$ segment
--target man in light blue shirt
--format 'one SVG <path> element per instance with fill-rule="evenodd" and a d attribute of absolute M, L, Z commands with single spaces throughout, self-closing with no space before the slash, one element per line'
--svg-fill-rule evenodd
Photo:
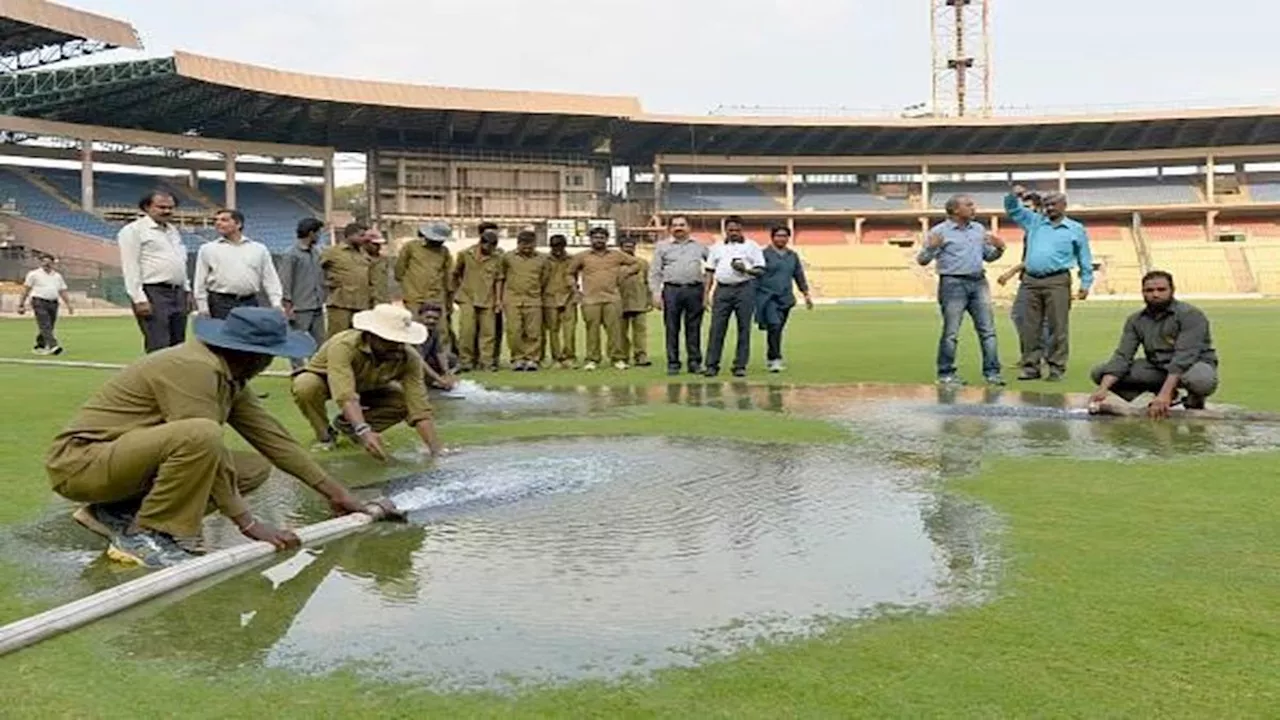
<path fill-rule="evenodd" d="M 948 219 L 932 228 L 917 256 L 917 262 L 923 266 L 935 261 L 939 278 L 938 301 L 944 321 L 936 358 L 939 383 L 946 385 L 964 384 L 956 374 L 955 360 L 960 325 L 966 312 L 971 316 L 981 345 L 984 377 L 989 385 L 1003 386 L 990 293 L 985 273 L 985 264 L 1000 258 L 1005 250 L 1004 241 L 986 231 L 984 226 L 974 220 L 976 209 L 973 199 L 966 195 L 955 195 L 945 205 Z"/>
<path fill-rule="evenodd" d="M 1022 186 L 1016 186 L 1004 200 L 1007 215 L 1026 231 L 1026 255 L 1023 281 L 1027 294 L 1027 306 L 1019 332 L 1022 355 L 1019 380 L 1033 380 L 1041 378 L 1042 362 L 1048 362 L 1048 380 L 1059 381 L 1064 376 L 1069 355 L 1069 313 L 1071 301 L 1071 269 L 1079 267 L 1081 287 L 1076 296 L 1080 301 L 1087 298 L 1093 282 L 1093 265 L 1088 236 L 1084 226 L 1066 216 L 1067 197 L 1060 193 L 1047 193 L 1043 199 L 1043 215 L 1024 208 L 1022 198 L 1027 192 Z M 1046 348 L 1042 339 L 1041 326 L 1047 319 L 1052 345 Z"/>

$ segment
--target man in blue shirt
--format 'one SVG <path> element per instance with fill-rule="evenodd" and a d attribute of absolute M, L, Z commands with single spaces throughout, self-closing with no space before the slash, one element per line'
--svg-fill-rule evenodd
<path fill-rule="evenodd" d="M 1042 362 L 1048 363 L 1048 380 L 1059 381 L 1064 376 L 1069 355 L 1069 314 L 1072 297 L 1070 271 L 1079 268 L 1081 286 L 1076 298 L 1086 300 L 1093 282 L 1092 255 L 1084 226 L 1066 216 L 1067 197 L 1059 192 L 1049 193 L 1043 197 L 1043 215 L 1028 210 L 1021 201 L 1027 190 L 1017 185 L 1004 201 L 1007 215 L 1026 231 L 1026 253 L 1023 281 L 1027 294 L 1027 305 L 1019 331 L 1022 356 L 1019 380 L 1033 380 L 1041 378 Z M 1052 342 L 1048 348 L 1044 346 L 1041 328 L 1046 319 Z"/>
<path fill-rule="evenodd" d="M 974 201 L 968 195 L 955 195 L 945 205 L 948 219 L 932 228 L 917 256 L 920 266 L 936 261 L 936 270 L 939 277 L 938 300 L 943 319 L 943 327 L 937 351 L 938 382 L 946 385 L 963 384 L 956 374 L 955 361 L 959 329 L 966 311 L 971 317 L 980 341 L 983 359 L 983 374 L 988 385 L 1005 385 L 1000 372 L 995 324 L 984 264 L 998 259 L 1005 250 L 1004 241 L 986 231 L 984 226 L 974 220 L 976 209 Z"/>

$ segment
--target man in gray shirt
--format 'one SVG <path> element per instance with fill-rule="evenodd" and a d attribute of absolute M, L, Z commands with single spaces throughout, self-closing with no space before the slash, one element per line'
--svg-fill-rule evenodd
<path fill-rule="evenodd" d="M 1095 403 L 1103 403 L 1111 392 L 1130 402 L 1146 391 L 1156 395 L 1148 406 L 1148 415 L 1155 420 L 1168 417 L 1170 407 L 1176 404 L 1175 394 L 1180 388 L 1187 393 L 1182 402 L 1187 409 L 1203 409 L 1207 397 L 1215 392 L 1218 386 L 1218 358 L 1213 346 L 1209 321 L 1202 311 L 1193 306 L 1175 299 L 1173 276 L 1167 272 L 1155 269 L 1142 278 L 1142 293 L 1146 307 L 1126 320 L 1120 342 L 1111 359 L 1093 370 L 1092 379 L 1099 385 L 1090 399 Z M 1134 359 L 1139 348 L 1143 350 L 1143 360 Z"/>
<path fill-rule="evenodd" d="M 968 195 L 955 195 L 945 203 L 948 219 L 932 228 L 917 256 L 920 266 L 936 261 L 938 280 L 938 301 L 944 321 L 936 358 L 938 382 L 945 385 L 963 384 L 956 373 L 955 363 L 959 330 L 964 314 L 968 313 L 972 319 L 981 345 L 984 377 L 988 384 L 998 386 L 1005 384 L 1001 376 L 994 318 L 991 305 L 990 292 L 985 273 L 985 264 L 1001 257 L 1005 248 L 1003 241 L 988 232 L 984 226 L 974 220 L 976 210 L 974 201 Z"/>
<path fill-rule="evenodd" d="M 650 269 L 650 285 L 654 293 L 653 301 L 664 313 L 668 375 L 678 375 L 681 369 L 680 348 L 680 330 L 684 327 L 689 374 L 696 374 L 702 372 L 701 326 L 705 310 L 704 291 L 704 265 L 708 252 L 707 248 L 690 237 L 688 218 L 676 214 L 669 220 L 670 238 L 657 243 Z"/>
<path fill-rule="evenodd" d="M 316 218 L 305 218 L 297 224 L 297 244 L 280 258 L 278 273 L 283 290 L 282 300 L 283 308 L 293 329 L 308 333 L 316 340 L 317 346 L 322 345 L 326 338 L 324 318 L 324 307 L 326 296 L 325 275 L 320 263 L 320 250 L 316 246 L 324 223 Z M 295 370 L 305 365 L 305 359 L 291 359 Z"/>

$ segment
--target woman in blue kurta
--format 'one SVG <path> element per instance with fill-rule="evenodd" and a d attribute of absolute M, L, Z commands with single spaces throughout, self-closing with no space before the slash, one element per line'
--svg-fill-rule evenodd
<path fill-rule="evenodd" d="M 760 328 L 766 331 L 768 371 L 779 372 L 784 370 L 781 348 L 783 332 L 791 310 L 797 304 L 793 291 L 793 283 L 802 293 L 807 308 L 812 309 L 813 305 L 801 260 L 797 254 L 788 247 L 791 237 L 791 230 L 785 226 L 778 226 L 771 230 L 771 244 L 763 250 L 766 265 L 764 272 L 756 281 L 757 290 L 756 317 Z"/>

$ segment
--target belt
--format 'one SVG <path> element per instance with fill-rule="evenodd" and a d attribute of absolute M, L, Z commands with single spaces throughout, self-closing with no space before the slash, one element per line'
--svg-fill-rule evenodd
<path fill-rule="evenodd" d="M 943 274 L 939 276 L 942 278 L 953 278 L 971 280 L 981 280 L 986 278 L 985 273 L 978 273 L 976 274 Z"/>
<path fill-rule="evenodd" d="M 1024 274 L 1035 279 L 1044 279 L 1069 274 L 1070 270 L 1065 269 L 1044 273 L 1033 273 L 1028 271 L 1024 271 Z"/>
<path fill-rule="evenodd" d="M 701 282 L 679 283 L 671 282 L 665 282 L 664 286 L 681 288 L 694 287 L 700 287 L 704 284 Z"/>
<path fill-rule="evenodd" d="M 163 289 L 178 290 L 186 289 L 182 284 L 168 283 L 144 283 L 142 287 L 147 287 Z"/>
<path fill-rule="evenodd" d="M 734 282 L 732 283 L 717 281 L 717 287 L 735 288 L 745 286 L 751 283 L 751 280 L 745 280 L 747 281 Z"/>
<path fill-rule="evenodd" d="M 213 295 L 230 298 L 237 300 L 257 299 L 257 294 L 255 293 L 240 295 L 214 291 L 208 291 L 208 295 Z"/>

